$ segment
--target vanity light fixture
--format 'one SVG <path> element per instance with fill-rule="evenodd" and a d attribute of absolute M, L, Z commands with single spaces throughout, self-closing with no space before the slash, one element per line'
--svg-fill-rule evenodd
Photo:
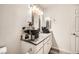
<path fill-rule="evenodd" d="M 46 20 L 51 20 L 50 17 L 46 17 L 45 20 L 48 21 Z"/>
<path fill-rule="evenodd" d="M 30 5 L 30 8 L 33 14 L 43 15 L 42 9 L 41 11 L 37 6 L 34 5 Z"/>

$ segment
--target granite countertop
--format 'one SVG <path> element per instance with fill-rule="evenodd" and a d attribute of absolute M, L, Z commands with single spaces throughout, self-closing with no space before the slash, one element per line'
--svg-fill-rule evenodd
<path fill-rule="evenodd" d="M 35 39 L 35 41 L 29 41 L 25 39 L 20 39 L 23 41 L 28 42 L 32 44 L 37 45 L 43 41 L 51 35 L 51 33 L 39 33 L 39 38 Z"/>

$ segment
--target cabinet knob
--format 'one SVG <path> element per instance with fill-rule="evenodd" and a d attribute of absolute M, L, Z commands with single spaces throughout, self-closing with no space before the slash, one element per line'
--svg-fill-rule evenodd
<path fill-rule="evenodd" d="M 75 33 L 73 33 L 74 36 L 79 37 L 79 35 L 78 35 Z"/>
<path fill-rule="evenodd" d="M 32 50 L 32 48 L 29 48 L 29 52 L 33 51 Z"/>
<path fill-rule="evenodd" d="M 76 35 L 74 32 L 73 35 Z"/>

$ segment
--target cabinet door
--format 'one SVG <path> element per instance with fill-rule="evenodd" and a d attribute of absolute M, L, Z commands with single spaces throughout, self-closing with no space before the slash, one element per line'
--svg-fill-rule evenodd
<path fill-rule="evenodd" d="M 77 10 L 76 8 L 76 12 L 75 21 L 75 42 L 76 46 L 75 44 L 76 53 L 79 53 L 79 7 Z"/>
<path fill-rule="evenodd" d="M 48 54 L 49 52 L 49 50 L 50 48 L 48 43 L 47 42 L 44 46 L 44 54 Z"/>
<path fill-rule="evenodd" d="M 30 44 L 27 42 L 22 41 L 21 43 L 22 47 L 21 45 L 22 49 L 22 53 L 24 54 L 29 53 L 34 53 L 33 48 L 34 50 L 34 46 Z"/>
<path fill-rule="evenodd" d="M 41 44 L 36 45 L 36 46 L 27 42 L 22 41 L 21 43 L 22 47 L 21 45 L 22 49 L 22 53 L 25 53 L 23 54 L 28 53 L 34 54 L 37 53 L 39 51 L 39 52 L 43 52 L 42 51 L 41 47 L 42 49 L 43 46 L 43 42 L 39 43 Z M 41 49 L 41 51 L 38 50 L 40 50 Z"/>
<path fill-rule="evenodd" d="M 45 44 L 44 45 L 44 54 L 48 54 L 50 50 L 52 43 L 50 38 L 49 41 Z"/>
<path fill-rule="evenodd" d="M 38 52 L 43 46 L 43 42 L 39 43 L 41 44 L 36 45 L 34 49 L 34 53 Z"/>
<path fill-rule="evenodd" d="M 36 53 L 39 54 L 43 54 L 43 48 L 42 48 Z"/>
<path fill-rule="evenodd" d="M 79 37 L 76 37 L 76 53 L 79 53 Z"/>

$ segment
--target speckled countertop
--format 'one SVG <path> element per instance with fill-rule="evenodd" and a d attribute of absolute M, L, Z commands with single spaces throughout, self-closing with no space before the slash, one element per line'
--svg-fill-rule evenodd
<path fill-rule="evenodd" d="M 39 38 L 38 38 L 33 41 L 29 41 L 25 39 L 20 39 L 23 41 L 28 42 L 32 44 L 37 45 L 43 41 L 51 35 L 51 33 L 39 33 Z"/>

